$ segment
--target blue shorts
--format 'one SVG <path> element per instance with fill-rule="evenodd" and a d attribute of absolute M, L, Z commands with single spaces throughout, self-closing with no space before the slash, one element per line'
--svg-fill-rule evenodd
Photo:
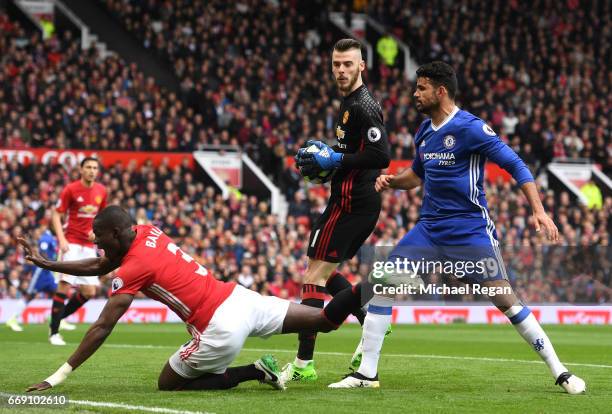
<path fill-rule="evenodd" d="M 57 288 L 57 284 L 54 277 L 52 272 L 48 270 L 43 269 L 36 267 L 33 274 L 32 279 L 29 286 L 27 290 L 28 294 L 34 294 L 40 292 L 46 292 L 51 293 L 55 292 Z"/>
<path fill-rule="evenodd" d="M 431 271 L 441 273 L 451 273 L 460 279 L 466 277 L 466 281 L 479 282 L 490 280 L 507 279 L 507 275 L 500 250 L 494 225 L 491 221 L 480 218 L 467 218 L 465 219 L 452 219 L 433 222 L 419 221 L 400 241 L 388 257 L 392 260 L 399 258 L 424 262 L 420 269 L 425 269 L 425 261 Z M 442 267 L 434 262 L 442 261 Z M 439 272 L 440 267 L 444 268 L 444 272 Z"/>

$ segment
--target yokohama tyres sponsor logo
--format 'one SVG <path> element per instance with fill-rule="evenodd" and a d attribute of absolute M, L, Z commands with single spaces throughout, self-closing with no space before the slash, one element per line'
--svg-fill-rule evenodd
<path fill-rule="evenodd" d="M 487 323 L 490 324 L 497 324 L 510 323 L 509 318 L 497 309 L 487 309 L 486 313 Z M 538 309 L 531 309 L 531 311 L 537 320 L 540 321 L 541 319 L 541 311 Z"/>
<path fill-rule="evenodd" d="M 606 310 L 557 310 L 558 319 L 560 324 L 610 324 L 610 311 Z"/>
<path fill-rule="evenodd" d="M 470 310 L 467 308 L 414 308 L 414 318 L 416 323 L 422 323 L 445 324 L 451 323 L 455 321 L 467 321 Z"/>
<path fill-rule="evenodd" d="M 24 323 L 27 324 L 47 323 L 48 318 L 50 317 L 51 311 L 51 307 L 44 307 L 32 306 L 25 309 L 22 315 Z M 79 323 L 83 323 L 85 319 L 85 310 L 82 306 L 72 315 L 67 318 L 67 322 Z"/>
<path fill-rule="evenodd" d="M 168 309 L 167 308 L 147 307 L 130 307 L 126 312 L 120 319 L 119 322 L 126 323 L 161 323 L 166 322 Z"/>

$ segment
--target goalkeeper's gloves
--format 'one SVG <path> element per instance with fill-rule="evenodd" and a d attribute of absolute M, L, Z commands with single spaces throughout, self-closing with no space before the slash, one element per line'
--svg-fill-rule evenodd
<path fill-rule="evenodd" d="M 341 162 L 343 157 L 343 153 L 337 153 L 330 147 L 326 144 L 320 141 L 309 140 L 306 144 L 306 148 L 301 148 L 295 157 L 298 167 L 317 165 L 323 170 L 328 170 L 337 168 L 341 166 Z M 308 152 L 308 148 L 313 145 L 320 149 L 315 153 Z"/>
<path fill-rule="evenodd" d="M 326 145 L 323 141 L 311 139 L 308 139 L 304 145 L 304 148 L 307 148 L 313 145 L 319 148 L 320 150 L 323 146 L 327 146 Z"/>

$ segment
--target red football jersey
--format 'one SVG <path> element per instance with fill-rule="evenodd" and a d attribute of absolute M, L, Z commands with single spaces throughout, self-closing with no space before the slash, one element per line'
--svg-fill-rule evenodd
<path fill-rule="evenodd" d="M 106 207 L 107 200 L 107 193 L 105 188 L 102 184 L 94 183 L 92 187 L 87 187 L 79 180 L 71 183 L 64 188 L 56 205 L 56 211 L 63 213 L 67 212 L 67 219 L 64 225 L 65 236 L 69 243 L 74 243 L 86 246 L 93 247 L 94 245 L 88 238 L 93 226 L 93 220 L 100 210 Z"/>
<path fill-rule="evenodd" d="M 125 293 L 133 295 L 140 291 L 150 298 L 163 303 L 176 313 L 188 326 L 191 334 L 194 326 L 200 333 L 206 328 L 215 311 L 233 291 L 236 283 L 226 283 L 218 280 L 205 268 L 196 262 L 192 257 L 181 251 L 177 245 L 159 229 L 151 225 L 138 225 L 133 227 L 137 234 L 130 248 L 117 271 L 117 277 L 113 278 L 111 295 Z"/>

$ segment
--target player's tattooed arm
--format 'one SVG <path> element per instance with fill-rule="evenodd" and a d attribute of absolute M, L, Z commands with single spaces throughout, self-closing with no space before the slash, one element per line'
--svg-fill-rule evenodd
<path fill-rule="evenodd" d="M 44 257 L 24 238 L 18 238 L 18 242 L 24 250 L 25 255 L 25 259 L 31 262 L 41 268 L 62 273 L 78 276 L 99 276 L 104 275 L 119 267 L 120 262 L 114 262 L 107 257 L 102 257 L 71 261 L 65 261 L 61 262 L 49 260 Z"/>

